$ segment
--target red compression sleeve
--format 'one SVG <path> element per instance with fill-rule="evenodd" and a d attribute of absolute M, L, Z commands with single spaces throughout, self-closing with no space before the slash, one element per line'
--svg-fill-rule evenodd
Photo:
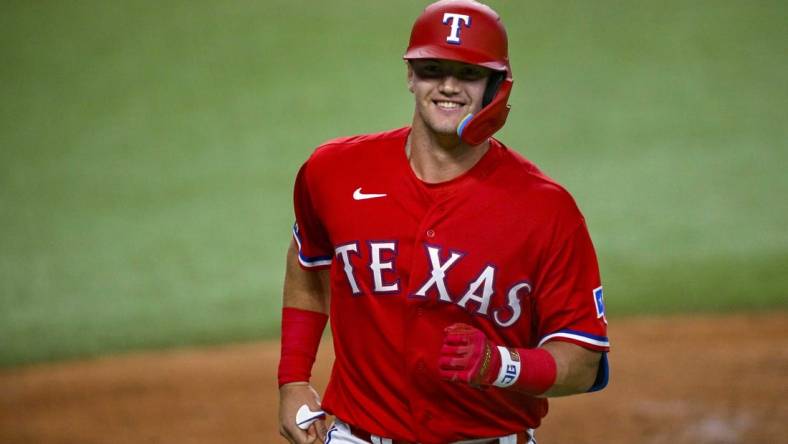
<path fill-rule="evenodd" d="M 557 366 L 555 360 L 550 352 L 542 348 L 527 349 L 523 348 L 515 348 L 495 347 L 494 353 L 500 354 L 501 358 L 492 369 L 487 379 L 490 385 L 512 390 L 533 396 L 541 395 L 554 385 L 557 374 Z"/>
<path fill-rule="evenodd" d="M 327 314 L 290 307 L 284 307 L 282 313 L 281 354 L 278 372 L 278 383 L 280 387 L 286 383 L 304 381 L 309 381 L 312 367 L 314 363 L 322 334 L 328 319 Z"/>
<path fill-rule="evenodd" d="M 550 352 L 542 348 L 526 349 L 517 348 L 517 352 L 519 353 L 522 365 L 520 376 L 514 385 L 518 390 L 531 395 L 540 395 L 547 391 L 554 385 L 557 375 L 557 366 L 554 358 Z"/>

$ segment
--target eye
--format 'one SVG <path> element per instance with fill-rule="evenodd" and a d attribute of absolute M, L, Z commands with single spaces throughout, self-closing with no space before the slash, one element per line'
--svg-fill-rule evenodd
<path fill-rule="evenodd" d="M 472 66 L 466 66 L 461 68 L 457 74 L 457 77 L 462 80 L 468 81 L 472 81 L 479 80 L 484 78 L 488 75 L 487 71 L 481 68 Z"/>
<path fill-rule="evenodd" d="M 426 78 L 439 78 L 445 75 L 444 71 L 440 65 L 436 63 L 426 62 L 428 63 L 422 63 L 414 64 L 414 69 L 419 77 Z"/>

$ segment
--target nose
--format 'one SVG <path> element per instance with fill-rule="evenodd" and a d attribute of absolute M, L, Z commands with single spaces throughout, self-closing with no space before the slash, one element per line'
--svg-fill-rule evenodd
<path fill-rule="evenodd" d="M 456 94 L 460 92 L 459 80 L 452 75 L 445 75 L 441 80 L 438 86 L 439 91 L 444 94 L 449 95 Z"/>

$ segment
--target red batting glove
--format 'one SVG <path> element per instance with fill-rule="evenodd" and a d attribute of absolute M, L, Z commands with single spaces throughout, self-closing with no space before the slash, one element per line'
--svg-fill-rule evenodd
<path fill-rule="evenodd" d="M 501 365 L 500 355 L 495 347 L 481 330 L 466 324 L 456 323 L 444 329 L 445 335 L 438 362 L 439 373 L 442 379 L 455 382 L 460 381 L 479 387 L 485 387 L 491 385 L 497 378 Z"/>

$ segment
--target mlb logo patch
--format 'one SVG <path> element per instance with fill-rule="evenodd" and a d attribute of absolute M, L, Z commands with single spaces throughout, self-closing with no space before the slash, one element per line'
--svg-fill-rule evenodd
<path fill-rule="evenodd" d="M 593 290 L 593 294 L 594 298 L 597 315 L 597 318 L 602 318 L 605 323 L 608 324 L 605 315 L 605 308 L 603 296 L 603 287 L 601 286 Z"/>

